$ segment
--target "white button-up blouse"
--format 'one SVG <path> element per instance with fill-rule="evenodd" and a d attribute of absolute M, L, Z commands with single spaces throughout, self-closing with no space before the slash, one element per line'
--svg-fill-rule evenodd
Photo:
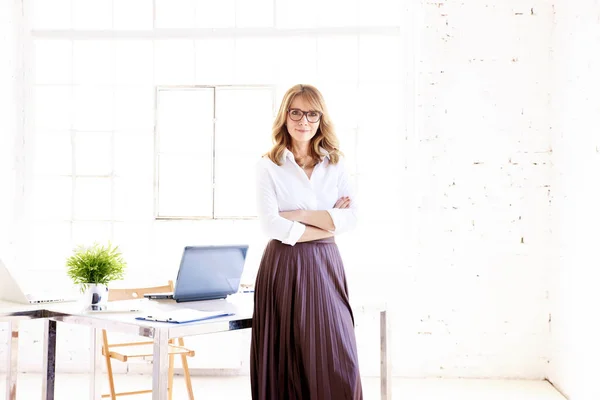
<path fill-rule="evenodd" d="M 279 215 L 280 211 L 307 210 L 326 210 L 332 218 L 335 228 L 334 233 L 338 234 L 352 229 L 356 226 L 357 218 L 356 200 L 342 159 L 336 164 L 330 164 L 327 154 L 315 167 L 310 179 L 295 161 L 292 152 L 286 149 L 284 155 L 283 165 L 279 166 L 265 156 L 257 164 L 257 200 L 258 216 L 262 229 L 270 238 L 278 240 L 289 245 L 295 245 L 306 229 L 304 224 L 286 219 Z M 344 196 L 349 196 L 352 204 L 346 209 L 332 208 L 337 200 Z"/>

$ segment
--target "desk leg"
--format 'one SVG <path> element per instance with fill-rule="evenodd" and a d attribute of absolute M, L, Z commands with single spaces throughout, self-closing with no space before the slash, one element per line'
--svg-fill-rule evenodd
<path fill-rule="evenodd" d="M 100 400 L 101 396 L 102 363 L 104 359 L 102 355 L 102 329 L 91 328 L 90 347 L 91 352 L 90 361 L 90 391 L 89 398 L 95 400 Z"/>
<path fill-rule="evenodd" d="M 43 370 L 45 374 L 42 385 L 42 400 L 54 400 L 55 376 L 56 344 L 56 340 L 57 322 L 46 318 L 44 321 L 44 336 L 43 359 Z"/>
<path fill-rule="evenodd" d="M 18 362 L 18 321 L 13 321 L 8 323 L 10 337 L 8 342 L 7 365 L 6 392 L 6 400 L 16 400 L 17 390 Z"/>
<path fill-rule="evenodd" d="M 380 312 L 380 343 L 381 349 L 380 358 L 381 368 L 380 372 L 381 380 L 381 400 L 391 400 L 391 358 L 389 346 L 389 338 L 390 328 L 386 309 Z"/>
<path fill-rule="evenodd" d="M 155 327 L 154 334 L 153 365 L 153 383 L 152 400 L 163 400 L 167 398 L 168 390 L 168 369 L 169 365 L 168 346 L 168 330 Z"/>

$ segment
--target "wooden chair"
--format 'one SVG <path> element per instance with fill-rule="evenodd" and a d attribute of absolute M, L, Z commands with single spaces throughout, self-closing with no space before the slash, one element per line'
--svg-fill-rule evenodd
<path fill-rule="evenodd" d="M 153 342 L 149 341 L 122 343 L 113 343 L 109 344 L 106 329 L 102 333 L 103 339 L 102 354 L 105 358 L 109 382 L 110 394 L 103 394 L 102 398 L 109 398 L 116 400 L 117 396 L 123 396 L 147 393 L 151 393 L 152 389 L 117 393 L 115 390 L 111 359 L 127 362 L 131 358 L 139 358 L 153 355 Z M 177 338 L 178 343 L 175 345 L 175 339 L 169 339 L 169 362 L 168 399 L 172 400 L 172 392 L 174 369 L 174 357 L 180 354 L 182 363 L 189 400 L 193 400 L 194 398 L 189 370 L 188 366 L 187 357 L 193 357 L 195 352 L 184 347 L 184 342 L 183 338 Z M 109 301 L 140 299 L 147 293 L 152 293 L 173 292 L 174 288 L 172 280 L 167 285 L 154 287 L 123 289 L 109 289 Z"/>

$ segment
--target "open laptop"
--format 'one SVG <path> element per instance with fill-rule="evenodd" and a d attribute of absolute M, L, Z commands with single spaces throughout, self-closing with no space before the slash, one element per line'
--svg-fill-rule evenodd
<path fill-rule="evenodd" d="M 76 299 L 76 297 L 73 291 L 66 288 L 60 288 L 47 291 L 38 291 L 30 293 L 24 290 L 1 259 L 0 260 L 0 300 L 12 301 L 13 302 L 25 304 L 35 304 L 72 301 Z"/>
<path fill-rule="evenodd" d="M 183 252 L 173 293 L 158 293 L 146 294 L 145 297 L 152 299 L 173 299 L 179 302 L 207 300 L 224 298 L 238 291 L 249 245 L 216 245 L 214 246 L 186 246 Z"/>

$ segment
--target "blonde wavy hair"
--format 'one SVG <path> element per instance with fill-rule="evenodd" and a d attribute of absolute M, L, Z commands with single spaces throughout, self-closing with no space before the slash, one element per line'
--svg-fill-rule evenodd
<path fill-rule="evenodd" d="M 339 149 L 339 141 L 336 134 L 322 95 L 318 89 L 311 85 L 303 84 L 299 84 L 290 88 L 285 94 L 282 101 L 277 115 L 273 124 L 272 135 L 273 147 L 266 155 L 271 161 L 280 166 L 283 164 L 283 154 L 286 148 L 291 150 L 291 136 L 288 131 L 286 124 L 288 111 L 292 103 L 297 96 L 301 96 L 311 106 L 311 110 L 320 111 L 322 114 L 318 128 L 316 133 L 311 140 L 310 154 L 313 159 L 317 160 L 323 158 L 319 148 L 322 148 L 328 152 L 331 164 L 337 164 L 340 158 L 343 154 Z"/>

